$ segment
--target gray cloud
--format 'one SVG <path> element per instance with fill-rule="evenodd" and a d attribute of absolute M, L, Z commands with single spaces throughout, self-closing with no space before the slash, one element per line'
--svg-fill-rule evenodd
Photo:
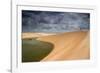
<path fill-rule="evenodd" d="M 33 11 L 23 10 L 22 13 L 22 32 L 63 32 L 74 31 L 85 30 L 89 30 L 90 22 L 90 14 L 88 13 L 82 13 L 66 12 L 52 12 L 48 11 L 50 12 L 46 11 Z"/>

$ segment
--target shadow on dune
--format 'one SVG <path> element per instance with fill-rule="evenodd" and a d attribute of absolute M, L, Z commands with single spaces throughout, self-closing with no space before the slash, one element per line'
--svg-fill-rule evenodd
<path fill-rule="evenodd" d="M 23 39 L 22 42 L 22 62 L 37 62 L 41 60 L 45 57 L 53 50 L 54 46 L 52 43 L 42 41 L 38 40 L 35 38 L 31 39 Z"/>

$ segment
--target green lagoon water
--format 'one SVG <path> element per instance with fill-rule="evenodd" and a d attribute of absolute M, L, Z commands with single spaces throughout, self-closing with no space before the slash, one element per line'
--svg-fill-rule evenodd
<path fill-rule="evenodd" d="M 35 39 L 37 38 L 32 38 L 34 39 L 23 39 L 22 42 L 22 62 L 38 62 L 48 55 L 53 49 L 54 45 L 52 43 L 41 41 Z"/>

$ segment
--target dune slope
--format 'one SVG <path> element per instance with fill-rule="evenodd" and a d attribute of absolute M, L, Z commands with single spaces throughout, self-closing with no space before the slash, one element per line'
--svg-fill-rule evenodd
<path fill-rule="evenodd" d="M 90 53 L 89 38 L 89 32 L 85 31 L 81 31 L 77 32 L 68 32 L 60 34 L 54 35 L 52 35 L 40 37 L 36 40 L 39 40 L 49 42 L 54 44 L 54 48 L 50 54 L 45 57 L 42 61 L 47 61 L 62 60 L 76 60 L 80 59 L 78 60 L 83 59 L 89 59 L 90 57 Z"/>

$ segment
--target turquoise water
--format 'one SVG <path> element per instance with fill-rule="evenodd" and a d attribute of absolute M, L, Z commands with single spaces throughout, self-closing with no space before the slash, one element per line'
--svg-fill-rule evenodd
<path fill-rule="evenodd" d="M 41 41 L 35 39 L 37 38 L 32 38 L 34 39 L 23 39 L 22 42 L 22 62 L 38 62 L 48 55 L 53 49 L 54 45 L 52 43 Z"/>

